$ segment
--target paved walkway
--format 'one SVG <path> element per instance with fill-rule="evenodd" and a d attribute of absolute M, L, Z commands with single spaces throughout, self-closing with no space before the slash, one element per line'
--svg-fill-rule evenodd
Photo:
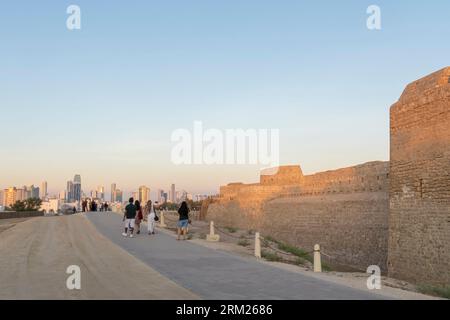
<path fill-rule="evenodd" d="M 342 285 L 276 268 L 259 262 L 254 259 L 236 256 L 226 252 L 209 248 L 186 241 L 178 241 L 170 235 L 160 232 L 153 236 L 148 236 L 145 232 L 132 238 L 126 238 L 121 235 L 123 223 L 121 217 L 114 213 L 88 213 L 87 216 L 101 233 L 122 248 L 170 279 L 205 299 L 319 299 L 381 299 L 381 296 L 371 292 L 350 288 Z"/>

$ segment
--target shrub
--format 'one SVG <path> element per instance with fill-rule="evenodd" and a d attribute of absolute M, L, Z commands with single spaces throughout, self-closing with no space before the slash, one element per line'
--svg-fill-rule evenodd
<path fill-rule="evenodd" d="M 244 239 L 243 240 L 239 240 L 238 245 L 245 247 L 250 245 L 250 242 L 248 240 Z"/>
<path fill-rule="evenodd" d="M 228 232 L 233 233 L 235 233 L 237 230 L 237 228 L 231 227 L 226 227 L 224 228 L 228 230 Z"/>
<path fill-rule="evenodd" d="M 283 251 L 290 253 L 298 257 L 308 261 L 312 262 L 313 259 L 312 258 L 307 252 L 297 247 L 284 243 L 278 242 L 278 248 Z"/>
<path fill-rule="evenodd" d="M 271 242 L 277 243 L 279 242 L 270 236 L 264 236 L 264 239 Z"/>
<path fill-rule="evenodd" d="M 438 287 L 427 285 L 419 285 L 418 288 L 419 292 L 424 293 L 422 294 L 427 294 L 431 295 L 448 299 L 450 299 L 450 287 Z"/>
<path fill-rule="evenodd" d="M 280 261 L 283 259 L 275 253 L 269 252 L 270 251 L 263 250 L 261 253 L 262 258 L 263 258 L 269 261 Z"/>
<path fill-rule="evenodd" d="M 40 207 L 42 203 L 42 200 L 37 198 L 32 198 L 22 201 L 20 201 L 20 200 L 14 203 L 11 207 L 11 209 L 17 212 L 34 211 L 39 211 Z"/>
<path fill-rule="evenodd" d="M 298 257 L 296 257 L 294 264 L 302 266 L 304 266 L 306 262 L 307 261 L 302 258 Z"/>

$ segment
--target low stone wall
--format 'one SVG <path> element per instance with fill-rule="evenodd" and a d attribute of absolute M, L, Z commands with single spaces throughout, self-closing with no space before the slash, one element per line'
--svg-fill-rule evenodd
<path fill-rule="evenodd" d="M 0 219 L 7 219 L 20 218 L 33 217 L 44 216 L 44 213 L 42 212 L 0 212 Z"/>

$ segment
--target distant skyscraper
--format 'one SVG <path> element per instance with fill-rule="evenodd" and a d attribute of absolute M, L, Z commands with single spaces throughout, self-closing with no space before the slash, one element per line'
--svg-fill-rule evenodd
<path fill-rule="evenodd" d="M 176 203 L 176 197 L 175 184 L 172 184 L 171 187 L 171 199 L 170 199 L 172 203 Z"/>
<path fill-rule="evenodd" d="M 4 206 L 9 207 L 10 207 L 18 201 L 17 196 L 17 189 L 14 187 L 10 187 L 12 188 L 5 189 L 3 195 L 3 200 Z"/>
<path fill-rule="evenodd" d="M 186 201 L 187 197 L 187 192 L 184 190 L 180 191 L 177 191 L 176 194 L 176 202 L 179 202 Z"/>
<path fill-rule="evenodd" d="M 141 186 L 140 188 L 139 186 L 139 198 L 138 198 L 141 204 L 146 204 L 150 199 L 150 190 L 149 188 L 145 186 Z"/>
<path fill-rule="evenodd" d="M 97 189 L 97 196 L 100 200 L 104 200 L 105 198 L 105 188 L 102 186 L 98 186 Z"/>
<path fill-rule="evenodd" d="M 77 174 L 77 175 L 74 176 L 74 183 L 82 184 L 81 183 L 81 176 Z"/>
<path fill-rule="evenodd" d="M 40 197 L 41 199 L 45 199 L 46 198 L 48 193 L 47 188 L 47 182 L 45 181 L 41 183 L 40 193 Z"/>
<path fill-rule="evenodd" d="M 112 202 L 116 202 L 116 185 L 114 182 L 111 186 L 111 194 L 110 201 Z"/>
<path fill-rule="evenodd" d="M 74 185 L 72 181 L 68 181 L 67 183 L 66 194 L 66 198 L 67 202 L 72 202 L 74 198 Z"/>
<path fill-rule="evenodd" d="M 93 199 L 97 199 L 101 198 L 99 196 L 99 192 L 96 190 L 92 190 L 90 194 L 90 197 Z"/>
<path fill-rule="evenodd" d="M 17 189 L 21 191 L 18 192 L 18 200 L 25 200 L 31 198 L 31 187 L 25 186 L 24 185 L 22 189 Z"/>
<path fill-rule="evenodd" d="M 27 198 L 34 198 L 39 199 L 40 195 L 40 188 L 38 187 L 34 187 L 34 185 L 31 185 L 29 188 L 29 197 Z"/>
<path fill-rule="evenodd" d="M 115 196 L 114 194 L 115 199 L 115 203 L 116 202 L 122 203 L 123 201 L 123 194 L 121 190 L 117 189 L 115 191 Z"/>
<path fill-rule="evenodd" d="M 16 189 L 16 201 L 22 201 L 26 199 L 26 187 L 21 189 Z"/>
<path fill-rule="evenodd" d="M 73 200 L 78 202 L 81 201 L 81 176 L 79 175 L 75 175 L 74 179 L 73 188 Z"/>
<path fill-rule="evenodd" d="M 59 199 L 63 201 L 67 200 L 66 199 L 66 190 L 65 192 L 64 190 L 60 192 L 59 195 Z"/>
<path fill-rule="evenodd" d="M 164 195 L 164 191 L 162 189 L 158 189 L 157 195 L 157 199 L 158 203 L 164 203 L 163 199 Z"/>

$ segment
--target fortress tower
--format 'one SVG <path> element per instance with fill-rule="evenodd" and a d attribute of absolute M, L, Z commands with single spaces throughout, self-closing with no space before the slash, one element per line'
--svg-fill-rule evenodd
<path fill-rule="evenodd" d="M 297 185 L 301 183 L 304 179 L 300 165 L 292 165 L 290 166 L 281 166 L 273 168 L 266 169 L 261 172 L 260 179 L 260 185 Z"/>
<path fill-rule="evenodd" d="M 437 284 L 450 283 L 450 68 L 446 68 L 408 85 L 397 103 L 392 106 L 390 112 L 390 139 L 391 143 L 390 158 L 390 201 L 388 255 L 388 271 L 390 276 L 419 283 Z"/>

